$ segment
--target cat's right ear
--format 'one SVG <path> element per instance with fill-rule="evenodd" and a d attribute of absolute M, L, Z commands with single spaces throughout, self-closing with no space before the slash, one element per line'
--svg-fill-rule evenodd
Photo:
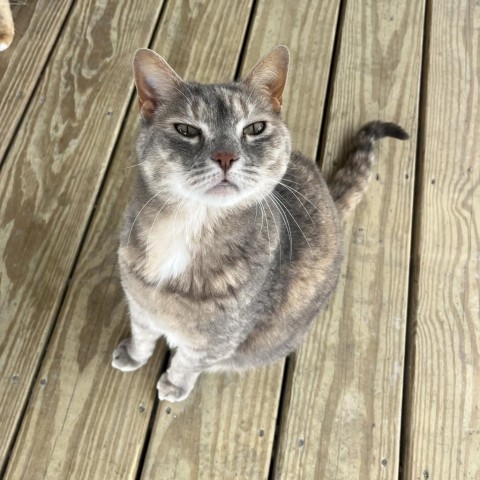
<path fill-rule="evenodd" d="M 273 108 L 277 112 L 281 111 L 283 93 L 287 79 L 289 62 L 289 49 L 285 46 L 279 45 L 266 54 L 254 67 L 245 79 L 245 82 L 255 88 L 266 93 L 271 100 Z"/>
<path fill-rule="evenodd" d="M 133 64 L 134 78 L 138 95 L 141 115 L 145 120 L 150 121 L 155 110 L 161 102 L 167 101 L 177 93 L 182 80 L 161 56 L 149 49 L 138 49 L 135 54 Z"/>

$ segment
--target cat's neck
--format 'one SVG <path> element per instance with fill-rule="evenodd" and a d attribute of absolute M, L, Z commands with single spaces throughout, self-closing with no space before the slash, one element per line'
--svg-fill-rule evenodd
<path fill-rule="evenodd" d="M 195 245 L 200 238 L 204 229 L 208 227 L 210 219 L 207 210 L 201 206 L 195 209 L 190 205 L 179 205 L 175 208 L 169 208 L 167 212 L 155 216 L 152 221 L 142 222 L 142 236 L 144 248 L 145 274 L 157 283 L 172 279 L 182 274 L 191 265 L 195 255 Z"/>
<path fill-rule="evenodd" d="M 175 203 L 169 203 L 159 198 L 138 209 L 135 222 L 133 226 L 136 242 L 132 243 L 128 248 L 143 265 L 142 270 L 144 276 L 152 283 L 160 284 L 181 276 L 194 265 L 200 268 L 200 263 L 211 255 L 212 250 L 219 251 L 225 248 L 223 235 L 218 235 L 219 230 L 232 229 L 232 223 L 238 223 L 237 216 L 235 209 L 220 209 L 197 202 L 186 200 Z"/>

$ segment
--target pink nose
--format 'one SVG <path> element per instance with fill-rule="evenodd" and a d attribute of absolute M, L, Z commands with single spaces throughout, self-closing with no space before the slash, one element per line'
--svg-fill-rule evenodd
<path fill-rule="evenodd" d="M 228 152 L 224 152 L 218 151 L 220 152 L 214 152 L 211 156 L 212 160 L 218 162 L 226 174 L 227 171 L 231 167 L 231 163 L 237 160 L 237 155 L 234 153 Z"/>

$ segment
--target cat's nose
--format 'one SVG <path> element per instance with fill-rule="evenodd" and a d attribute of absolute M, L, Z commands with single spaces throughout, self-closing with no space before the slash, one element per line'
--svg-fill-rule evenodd
<path fill-rule="evenodd" d="M 238 155 L 235 153 L 230 152 L 218 151 L 219 152 L 214 152 L 211 156 L 212 160 L 218 162 L 225 173 L 230 169 L 231 165 L 234 161 L 238 159 Z"/>

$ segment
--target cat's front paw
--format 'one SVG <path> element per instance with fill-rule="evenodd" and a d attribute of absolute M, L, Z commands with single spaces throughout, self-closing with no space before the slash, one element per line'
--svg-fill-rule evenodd
<path fill-rule="evenodd" d="M 128 351 L 128 346 L 131 339 L 124 339 L 113 352 L 112 365 L 115 368 L 123 372 L 133 371 L 139 368 L 145 364 L 145 362 L 140 362 L 133 359 L 130 355 Z"/>
<path fill-rule="evenodd" d="M 0 0 L 0 51 L 7 49 L 13 41 L 14 31 L 14 26 L 10 11 L 8 5 L 1 5 L 2 2 Z"/>
<path fill-rule="evenodd" d="M 160 400 L 166 400 L 170 402 L 178 402 L 183 400 L 187 398 L 193 388 L 193 385 L 176 385 L 171 382 L 168 377 L 168 372 L 164 372 L 160 378 L 157 384 L 158 396 Z"/>

